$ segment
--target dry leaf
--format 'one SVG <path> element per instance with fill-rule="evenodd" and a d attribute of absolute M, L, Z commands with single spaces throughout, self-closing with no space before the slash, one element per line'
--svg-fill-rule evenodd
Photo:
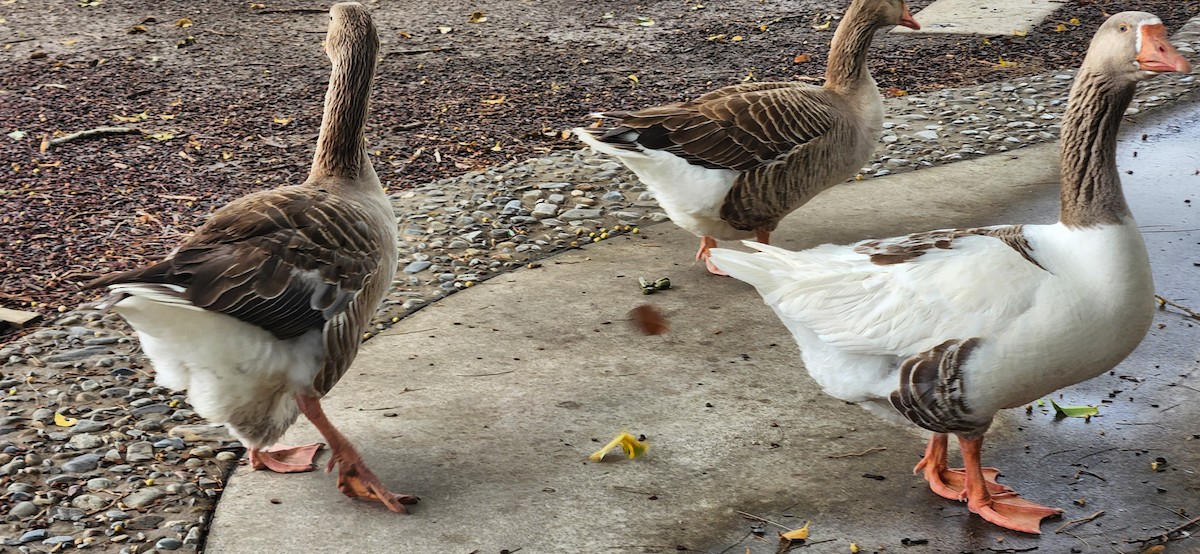
<path fill-rule="evenodd" d="M 1060 23 L 1055 27 L 1054 31 L 1057 32 L 1062 33 L 1060 32 L 1065 32 L 1067 29 L 1066 25 Z"/>
<path fill-rule="evenodd" d="M 613 448 L 620 446 L 626 455 L 631 459 L 644 455 L 649 450 L 649 445 L 644 437 L 636 438 L 628 432 L 622 432 L 615 438 L 600 449 L 588 456 L 592 461 L 597 462 L 601 461 L 607 452 Z"/>
<path fill-rule="evenodd" d="M 67 417 L 57 412 L 54 415 L 54 422 L 56 426 L 63 427 L 70 427 L 76 425 L 79 419 Z"/>
<path fill-rule="evenodd" d="M 640 26 L 651 26 L 655 23 L 652 18 L 641 16 L 635 18 L 635 23 Z"/>
<path fill-rule="evenodd" d="M 636 330 L 645 335 L 660 335 L 669 331 L 669 325 L 663 313 L 656 307 L 650 304 L 643 304 L 632 309 L 629 313 L 630 319 Z"/>
<path fill-rule="evenodd" d="M 482 23 L 488 20 L 486 13 L 481 11 L 477 11 L 470 14 L 467 21 L 470 23 Z"/>
<path fill-rule="evenodd" d="M 1018 63 L 1010 61 L 1004 59 L 1003 57 L 999 57 L 999 61 L 997 65 L 999 67 L 1015 67 Z"/>
<path fill-rule="evenodd" d="M 706 41 L 712 41 L 721 40 L 727 37 L 726 36 L 725 34 L 714 34 L 716 35 L 711 35 L 707 37 L 706 36 Z"/>
<path fill-rule="evenodd" d="M 803 540 L 807 539 L 809 536 L 809 526 L 810 522 L 808 520 L 803 527 L 784 533 L 780 533 L 781 539 L 790 541 Z"/>
<path fill-rule="evenodd" d="M 266 8 L 265 4 L 259 3 L 250 3 L 249 6 L 250 9 L 264 9 Z"/>
<path fill-rule="evenodd" d="M 905 96 L 908 94 L 906 90 L 898 88 L 893 86 L 885 90 L 885 94 L 886 94 L 890 97 L 896 97 Z"/>
<path fill-rule="evenodd" d="M 285 116 L 273 116 L 273 122 L 281 125 L 282 126 L 286 126 L 291 123 L 294 119 L 293 117 Z"/>
<path fill-rule="evenodd" d="M 740 42 L 744 40 L 744 37 L 740 35 L 736 35 L 731 38 L 731 42 Z"/>
<path fill-rule="evenodd" d="M 804 63 L 810 61 L 811 57 L 807 54 L 798 54 L 793 58 L 794 63 Z"/>
<path fill-rule="evenodd" d="M 174 138 L 173 134 L 169 132 L 157 132 L 145 135 L 148 137 L 156 140 L 165 141 Z"/>
<path fill-rule="evenodd" d="M 1023 37 L 1027 36 L 1028 33 L 1026 31 L 1014 30 L 1013 32 L 1013 36 L 1019 37 Z"/>
<path fill-rule="evenodd" d="M 193 26 L 193 22 L 188 18 L 184 17 L 185 18 L 178 19 L 175 23 L 175 27 L 186 28 Z"/>
<path fill-rule="evenodd" d="M 140 113 L 133 116 L 119 116 L 114 114 L 112 117 L 117 121 L 122 122 L 134 122 L 143 121 L 149 118 L 148 112 L 144 111 Z"/>
<path fill-rule="evenodd" d="M 851 554 L 857 554 L 861 551 L 856 543 L 850 543 L 849 547 L 850 549 Z"/>
<path fill-rule="evenodd" d="M 1077 18 L 1072 17 L 1068 22 L 1069 23 L 1073 25 L 1080 25 L 1081 21 Z"/>
<path fill-rule="evenodd" d="M 437 27 L 437 31 L 438 30 L 440 34 L 445 34 L 450 33 L 453 29 L 452 27 L 446 26 L 441 26 Z"/>
<path fill-rule="evenodd" d="M 494 104 L 492 105 L 504 103 L 507 100 L 506 95 L 502 95 L 497 98 L 489 99 L 485 99 L 481 100 L 482 103 L 489 104 Z"/>
<path fill-rule="evenodd" d="M 125 31 L 129 34 L 136 34 L 149 32 L 147 26 L 142 24 L 136 24 Z"/>
<path fill-rule="evenodd" d="M 637 75 L 635 74 L 631 74 L 627 76 L 627 78 L 632 81 L 635 86 L 639 84 L 639 79 Z"/>

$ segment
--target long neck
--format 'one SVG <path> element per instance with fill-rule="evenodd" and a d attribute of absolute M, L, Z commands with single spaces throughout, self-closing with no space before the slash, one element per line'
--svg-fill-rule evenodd
<path fill-rule="evenodd" d="M 827 68 L 825 87 L 830 88 L 855 88 L 870 78 L 866 61 L 868 50 L 876 30 L 873 22 L 859 16 L 859 10 L 857 5 L 845 15 L 842 22 L 838 27 L 832 41 Z"/>
<path fill-rule="evenodd" d="M 355 179 L 360 175 L 363 163 L 370 164 L 365 154 L 364 130 L 368 112 L 368 102 L 376 62 L 377 48 L 372 40 L 363 40 L 356 44 L 342 46 L 331 58 L 333 63 L 332 72 L 325 100 L 324 113 L 312 167 L 312 176 L 337 176 Z"/>
<path fill-rule="evenodd" d="M 1135 83 L 1107 78 L 1085 66 L 1081 68 L 1071 91 L 1061 133 L 1060 153 L 1061 169 L 1061 204 L 1060 221 L 1064 224 L 1075 228 L 1118 223 L 1129 213 L 1122 191 L 1115 159 L 1117 136 L 1121 119 L 1134 94 Z"/>

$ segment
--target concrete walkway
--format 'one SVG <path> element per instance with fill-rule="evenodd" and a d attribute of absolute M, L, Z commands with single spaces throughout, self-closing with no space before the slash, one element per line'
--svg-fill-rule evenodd
<path fill-rule="evenodd" d="M 668 224 L 546 260 L 542 267 L 516 271 L 440 301 L 366 344 L 356 363 L 324 402 L 330 417 L 357 443 L 367 461 L 393 490 L 422 497 L 410 516 L 396 516 L 373 504 L 346 499 L 326 474 L 279 475 L 240 469 L 226 486 L 206 546 L 211 553 L 277 552 L 532 553 L 654 552 L 775 553 L 777 528 L 742 518 L 740 510 L 793 528 L 812 521 L 809 552 L 894 552 L 1075 552 L 1137 551 L 1123 540 L 1143 538 L 1186 521 L 1169 510 L 1200 513 L 1200 436 L 1200 332 L 1176 313 L 1162 312 L 1144 345 L 1114 372 L 1063 392 L 1063 404 L 1103 403 L 1100 418 L 1055 420 L 1046 408 L 1000 414 L 984 460 L 1005 470 L 1004 480 L 1032 500 L 1065 508 L 1064 519 L 1046 521 L 1040 539 L 1000 530 L 933 494 L 910 470 L 923 449 L 924 433 L 915 427 L 893 426 L 821 393 L 800 366 L 795 344 L 751 287 L 709 274 L 691 259 L 698 240 Z M 1055 220 L 1057 208 L 1057 168 L 1054 144 L 831 189 L 781 224 L 775 243 L 792 249 L 946 227 Z M 1197 246 L 1198 209 L 1199 178 L 1181 152 L 1162 147 L 1166 159 L 1156 158 L 1153 144 L 1179 144 L 1160 121 L 1127 132 L 1121 160 L 1127 193 L 1147 233 L 1161 295 L 1197 306 Z M 652 445 L 648 458 L 591 463 L 586 456 L 621 431 L 647 435 Z M 663 308 L 673 326 L 666 336 L 637 335 L 626 322 L 628 310 L 647 301 Z M 649 297 L 640 294 L 637 277 L 670 277 L 674 288 Z M 310 424 L 299 422 L 284 440 L 293 444 L 320 439 Z M 1055 534 L 1062 523 L 1101 511 L 1105 515 Z M 1200 103 L 1180 103 L 1164 112 L 1200 114 Z M 1142 168 L 1176 172 L 1143 183 Z M 1150 469 L 1157 456 L 1168 460 L 1159 472 Z M 1190 183 L 1190 188 L 1162 186 L 1167 182 Z"/>

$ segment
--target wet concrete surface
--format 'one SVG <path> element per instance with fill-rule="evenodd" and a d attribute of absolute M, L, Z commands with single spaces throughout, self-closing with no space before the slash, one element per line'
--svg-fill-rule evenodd
<path fill-rule="evenodd" d="M 804 372 L 790 336 L 748 285 L 707 275 L 691 258 L 696 239 L 665 224 L 644 233 L 555 257 L 540 268 L 515 272 L 441 301 L 366 344 L 359 360 L 324 403 L 331 418 L 360 446 L 367 461 L 394 490 L 423 497 L 410 516 L 391 515 L 376 505 L 345 499 L 326 474 L 276 475 L 238 470 L 220 503 L 208 544 L 208 552 L 417 552 L 484 553 L 699 552 L 730 554 L 777 552 L 776 527 L 744 518 L 742 511 L 794 529 L 811 520 L 809 544 L 793 551 L 818 553 L 875 552 L 885 553 L 1138 552 L 1137 542 L 1177 526 L 1200 512 L 1200 323 L 1170 310 L 1160 311 L 1145 343 L 1113 372 L 1060 392 L 1059 403 L 1101 405 L 1097 417 L 1055 419 L 1048 406 L 1004 411 L 992 427 L 983 461 L 1004 470 L 1002 480 L 1031 500 L 1065 509 L 1063 518 L 1046 520 L 1040 538 L 1002 530 L 968 513 L 964 505 L 936 497 L 911 470 L 923 450 L 924 434 L 914 427 L 893 426 L 821 393 Z M 1057 212 L 1057 171 L 1053 144 L 830 190 L 785 221 L 775 242 L 791 249 L 942 227 L 1053 221 Z M 1192 101 L 1127 128 L 1120 157 L 1129 202 L 1145 229 L 1160 294 L 1184 305 L 1200 306 L 1197 277 L 1200 187 L 1195 150 L 1200 103 Z M 585 456 L 620 431 L 647 434 L 653 447 L 646 459 L 588 463 Z M 648 300 L 663 308 L 673 330 L 662 337 L 641 337 L 628 327 L 626 311 Z M 637 276 L 672 278 L 674 289 L 649 297 L 639 295 Z M 318 438 L 311 426 L 300 421 L 284 440 L 300 444 Z M 1196 551 L 1200 544 L 1191 538 L 1170 544 L 1169 553 Z M 1059 525 L 1103 510 L 1103 515 L 1055 533 Z"/>

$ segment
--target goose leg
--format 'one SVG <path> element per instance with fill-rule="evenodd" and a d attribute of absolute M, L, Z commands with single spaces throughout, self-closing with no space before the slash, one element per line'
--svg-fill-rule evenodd
<path fill-rule="evenodd" d="M 1008 529 L 1033 534 L 1040 534 L 1040 522 L 1043 518 L 1061 514 L 1061 509 L 1046 507 L 1023 499 L 1014 492 L 991 493 L 984 484 L 986 483 L 980 460 L 983 438 L 979 437 L 970 439 L 959 436 L 959 442 L 964 461 L 966 497 L 970 511 L 979 515 L 989 522 Z"/>
<path fill-rule="evenodd" d="M 704 261 L 709 272 L 715 275 L 724 276 L 728 274 L 719 269 L 709 260 L 710 254 L 709 250 L 717 246 L 717 241 L 713 237 L 707 236 L 703 236 L 700 243 L 700 247 L 696 255 L 696 259 Z"/>
<path fill-rule="evenodd" d="M 944 433 L 935 433 L 930 439 L 924 456 L 913 469 L 913 473 L 921 473 L 928 482 L 931 490 L 938 495 L 951 500 L 964 500 L 966 496 L 965 478 L 965 470 L 961 468 L 949 468 L 947 451 L 948 445 L 948 435 Z M 1001 493 L 1012 492 L 1011 488 L 995 481 L 1000 472 L 996 468 L 986 467 L 981 469 L 985 485 L 990 493 Z"/>
<path fill-rule="evenodd" d="M 279 473 L 298 473 L 311 471 L 315 470 L 314 459 L 316 454 L 324 445 L 320 443 L 298 446 L 292 446 L 277 444 L 265 449 L 249 448 L 249 459 L 251 467 L 256 470 L 266 469 Z"/>
<path fill-rule="evenodd" d="M 763 244 L 769 244 L 770 232 L 766 231 L 755 231 L 756 241 Z"/>
<path fill-rule="evenodd" d="M 339 467 L 337 486 L 346 496 L 382 502 L 390 510 L 397 513 L 408 513 L 404 505 L 417 503 L 419 499 L 415 496 L 394 494 L 387 489 L 378 478 L 366 465 L 359 454 L 348 439 L 337 430 L 324 414 L 318 398 L 297 395 L 297 401 L 302 412 L 308 418 L 327 440 L 332 452 L 326 471 L 331 472 L 335 466 Z"/>

